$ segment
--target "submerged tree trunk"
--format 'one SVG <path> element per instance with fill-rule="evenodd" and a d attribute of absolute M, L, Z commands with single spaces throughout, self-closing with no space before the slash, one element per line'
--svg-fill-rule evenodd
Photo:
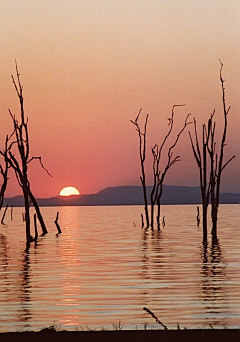
<path fill-rule="evenodd" d="M 157 201 L 157 219 L 156 217 L 157 221 L 157 227 L 159 231 L 160 229 L 160 209 L 161 207 L 160 202 L 160 198 L 158 198 Z"/>
<path fill-rule="evenodd" d="M 162 184 L 163 183 L 159 184 L 158 189 L 159 189 L 159 193 L 157 199 L 157 227 L 159 231 L 160 229 L 160 214 L 161 204 L 162 188 Z"/>
<path fill-rule="evenodd" d="M 145 178 L 145 173 L 143 167 L 142 170 L 142 174 L 141 181 L 143 190 L 144 202 L 144 206 L 146 221 L 146 228 L 149 228 L 149 218 L 148 207 L 147 192 Z"/>
<path fill-rule="evenodd" d="M 44 222 L 43 218 L 41 214 L 40 209 L 35 198 L 32 193 L 30 189 L 30 187 L 28 187 L 28 193 L 31 200 L 35 208 L 37 216 L 41 226 L 42 230 L 42 235 L 46 235 L 48 232 Z"/>
<path fill-rule="evenodd" d="M 5 148 L 2 153 L 2 154 L 4 158 L 5 166 L 4 170 L 1 164 L 0 166 L 0 170 L 3 177 L 3 182 L 1 186 L 0 193 L 0 211 L 3 205 L 4 197 L 7 185 L 8 179 L 8 170 L 10 166 L 8 161 L 7 152 L 9 147 L 8 146 L 9 139 L 7 134 L 5 142 Z"/>
<path fill-rule="evenodd" d="M 38 238 L 37 223 L 36 212 L 34 215 L 34 224 L 35 234 L 34 241 L 36 242 Z"/>
<path fill-rule="evenodd" d="M 212 202 L 212 233 L 211 231 L 212 235 L 212 237 L 215 241 L 217 238 L 217 223 L 218 209 L 218 205 L 215 200 L 213 204 Z"/>
<path fill-rule="evenodd" d="M 211 176 L 212 186 L 211 195 L 212 217 L 212 234 L 213 240 L 217 240 L 217 223 L 218 211 L 220 196 L 220 189 L 222 172 L 227 165 L 236 157 L 232 156 L 224 165 L 223 159 L 224 151 L 224 147 L 226 146 L 227 124 L 227 117 L 229 113 L 231 107 L 229 105 L 228 109 L 226 105 L 225 94 L 225 89 L 224 84 L 225 80 L 222 77 L 222 71 L 223 65 L 220 60 L 221 67 L 220 68 L 220 79 L 222 91 L 222 100 L 224 119 L 224 125 L 221 142 L 220 150 L 219 155 L 216 154 L 215 149 L 216 141 L 215 143 L 214 135 L 215 123 L 211 131 L 211 145 L 208 150 L 211 161 Z"/>
<path fill-rule="evenodd" d="M 8 208 L 8 204 L 7 204 L 4 211 L 1 221 L 1 224 L 4 224 L 4 219 Z"/>
<path fill-rule="evenodd" d="M 153 197 L 155 197 L 156 185 L 156 180 L 154 180 L 154 184 L 150 195 L 151 208 L 150 219 L 151 230 L 152 229 L 154 228 L 154 209 L 156 198 Z"/>
<path fill-rule="evenodd" d="M 21 116 L 21 120 L 18 121 L 15 116 L 9 110 L 13 123 L 14 129 L 9 139 L 7 136 L 5 151 L 0 151 L 0 153 L 4 156 L 7 163 L 14 169 L 17 180 L 22 190 L 24 198 L 25 212 L 26 232 L 27 250 L 29 247 L 30 243 L 33 239 L 30 234 L 30 204 L 29 199 L 33 204 L 37 214 L 38 219 L 42 227 L 43 235 L 47 233 L 47 230 L 44 222 L 38 205 L 35 198 L 32 193 L 30 189 L 30 184 L 28 178 L 28 165 L 33 159 L 38 159 L 41 165 L 47 172 L 51 176 L 47 170 L 44 167 L 41 160 L 41 157 L 29 157 L 30 148 L 29 145 L 28 120 L 25 117 L 24 107 L 23 88 L 20 81 L 20 76 L 16 62 L 16 66 L 17 82 L 12 75 L 12 80 L 16 91 L 18 96 L 20 106 Z M 19 154 L 18 156 L 11 150 L 15 143 L 16 144 Z M 8 148 L 7 146 L 7 142 L 13 137 L 16 139 L 11 142 Z"/>
<path fill-rule="evenodd" d="M 58 231 L 57 236 L 62 233 L 61 229 L 58 223 L 59 213 L 58 211 L 56 217 L 56 218 L 54 222 L 56 226 Z"/>
<path fill-rule="evenodd" d="M 30 232 L 30 217 L 29 204 L 28 193 L 25 188 L 24 190 L 23 188 L 24 193 L 24 197 L 25 213 L 26 231 L 26 239 L 27 249 L 28 249 L 32 240 Z"/>
<path fill-rule="evenodd" d="M 189 135 L 194 156 L 199 169 L 200 187 L 201 191 L 202 203 L 202 221 L 203 237 L 203 241 L 206 242 L 207 240 L 207 213 L 211 188 L 211 175 L 208 175 L 207 162 L 207 156 L 208 144 L 210 136 L 212 124 L 212 120 L 213 114 L 212 114 L 208 122 L 208 126 L 205 124 L 203 124 L 202 129 L 202 145 L 200 151 L 200 146 L 198 138 L 196 121 L 194 117 L 194 121 L 195 145 L 193 142 L 190 131 Z"/>
<path fill-rule="evenodd" d="M 152 229 L 153 229 L 154 221 L 154 210 L 155 200 L 154 196 L 156 188 L 156 180 L 155 183 L 153 186 L 150 197 L 151 207 L 151 211 L 150 224 Z"/>
<path fill-rule="evenodd" d="M 203 198 L 202 201 L 202 209 L 203 221 L 202 226 L 203 224 L 203 241 L 206 242 L 207 240 L 207 216 L 208 204 L 208 200 L 205 198 Z"/>

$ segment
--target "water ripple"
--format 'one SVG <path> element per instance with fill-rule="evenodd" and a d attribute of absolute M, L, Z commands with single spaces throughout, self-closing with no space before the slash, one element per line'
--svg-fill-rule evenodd
<path fill-rule="evenodd" d="M 40 238 L 36 244 L 32 244 L 29 251 L 25 253 L 25 241 L 24 224 L 21 220 L 22 208 L 15 208 L 13 222 L 6 217 L 6 226 L 1 226 L 0 241 L 0 303 L 2 315 L 0 317 L 0 331 L 8 331 L 43 328 L 55 322 L 65 329 L 73 330 L 80 326 L 93 328 L 110 327 L 121 320 L 125 328 L 143 328 L 146 321 L 151 328 L 159 328 L 148 314 L 143 311 L 143 307 L 149 308 L 170 328 L 176 328 L 177 323 L 187 328 L 222 327 L 240 328 L 240 262 L 239 253 L 240 233 L 238 228 L 240 223 L 239 205 L 221 205 L 219 212 L 219 240 L 212 243 L 210 233 L 208 243 L 202 243 L 202 233 L 195 220 L 195 206 L 162 206 L 162 212 L 166 220 L 166 226 L 160 231 L 143 230 L 140 226 L 140 215 L 142 208 L 138 206 L 114 207 L 73 207 L 41 208 L 50 234 Z M 59 210 L 59 221 L 63 234 L 57 237 L 54 222 L 57 210 Z"/>

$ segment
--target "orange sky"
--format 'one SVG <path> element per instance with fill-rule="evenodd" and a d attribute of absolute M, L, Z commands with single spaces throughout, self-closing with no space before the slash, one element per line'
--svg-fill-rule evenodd
<path fill-rule="evenodd" d="M 186 113 L 192 112 L 200 126 L 206 120 L 213 109 L 217 109 L 218 131 L 222 128 L 221 91 L 219 76 L 219 57 L 223 62 L 227 101 L 232 107 L 229 117 L 226 157 L 234 154 L 238 156 L 224 172 L 222 190 L 240 192 L 240 156 L 239 152 L 240 108 L 239 104 L 240 72 L 240 3 L 236 0 L 101 0 L 1 0 L 0 5 L 0 113 L 1 117 L 0 142 L 2 147 L 6 134 L 12 131 L 12 123 L 8 114 L 9 107 L 15 115 L 19 115 L 17 99 L 10 75 L 15 71 L 14 59 L 17 59 L 24 91 L 26 114 L 29 118 L 30 155 L 41 156 L 45 166 L 54 177 L 49 177 L 36 162 L 32 163 L 29 173 L 32 189 L 37 197 L 56 196 L 64 186 L 75 186 L 83 193 L 94 193 L 108 186 L 139 185 L 140 166 L 138 156 L 138 136 L 129 119 L 134 119 L 142 106 L 143 114 L 150 113 L 148 132 L 148 158 L 147 162 L 148 184 L 151 183 L 151 160 L 150 147 L 162 140 L 173 105 L 185 103 L 186 107 L 176 110 L 176 131 L 180 129 Z M 174 185 L 198 185 L 198 172 L 190 147 L 188 135 L 186 131 L 177 150 L 183 160 L 172 168 L 166 178 L 166 183 Z M 6 196 L 13 196 L 21 193 L 12 174 Z"/>

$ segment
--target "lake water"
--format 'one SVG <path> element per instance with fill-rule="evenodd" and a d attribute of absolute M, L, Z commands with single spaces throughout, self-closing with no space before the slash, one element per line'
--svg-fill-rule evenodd
<path fill-rule="evenodd" d="M 218 232 L 219 244 L 212 245 L 210 231 L 208 245 L 202 245 L 202 229 L 196 225 L 196 206 L 182 205 L 180 206 L 162 206 L 162 215 L 165 215 L 166 226 L 160 232 L 142 229 L 140 222 L 141 206 L 93 207 L 43 207 L 42 211 L 49 233 L 45 236 L 39 238 L 37 244 L 32 243 L 29 251 L 25 253 L 25 231 L 22 215 L 23 208 L 14 208 L 12 222 L 8 211 L 5 220 L 6 225 L 0 225 L 0 331 L 39 330 L 54 323 L 62 329 L 72 330 L 89 328 L 99 330 L 103 327 L 111 329 L 120 321 L 124 329 L 143 329 L 146 322 L 148 328 L 162 328 L 142 307 L 148 307 L 169 329 L 176 329 L 178 323 L 180 327 L 193 328 L 227 328 L 240 328 L 240 205 L 221 205 L 219 212 Z M 54 221 L 59 210 L 59 222 L 63 233 L 57 237 Z"/>

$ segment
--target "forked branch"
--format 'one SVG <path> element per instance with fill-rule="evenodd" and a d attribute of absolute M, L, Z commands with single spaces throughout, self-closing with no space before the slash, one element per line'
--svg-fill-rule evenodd
<path fill-rule="evenodd" d="M 46 171 L 48 175 L 52 177 L 52 176 L 49 172 L 44 166 L 41 159 L 41 156 L 37 157 L 34 156 L 28 160 L 27 163 L 27 164 L 31 162 L 33 160 L 39 160 L 39 162 L 44 170 Z"/>

